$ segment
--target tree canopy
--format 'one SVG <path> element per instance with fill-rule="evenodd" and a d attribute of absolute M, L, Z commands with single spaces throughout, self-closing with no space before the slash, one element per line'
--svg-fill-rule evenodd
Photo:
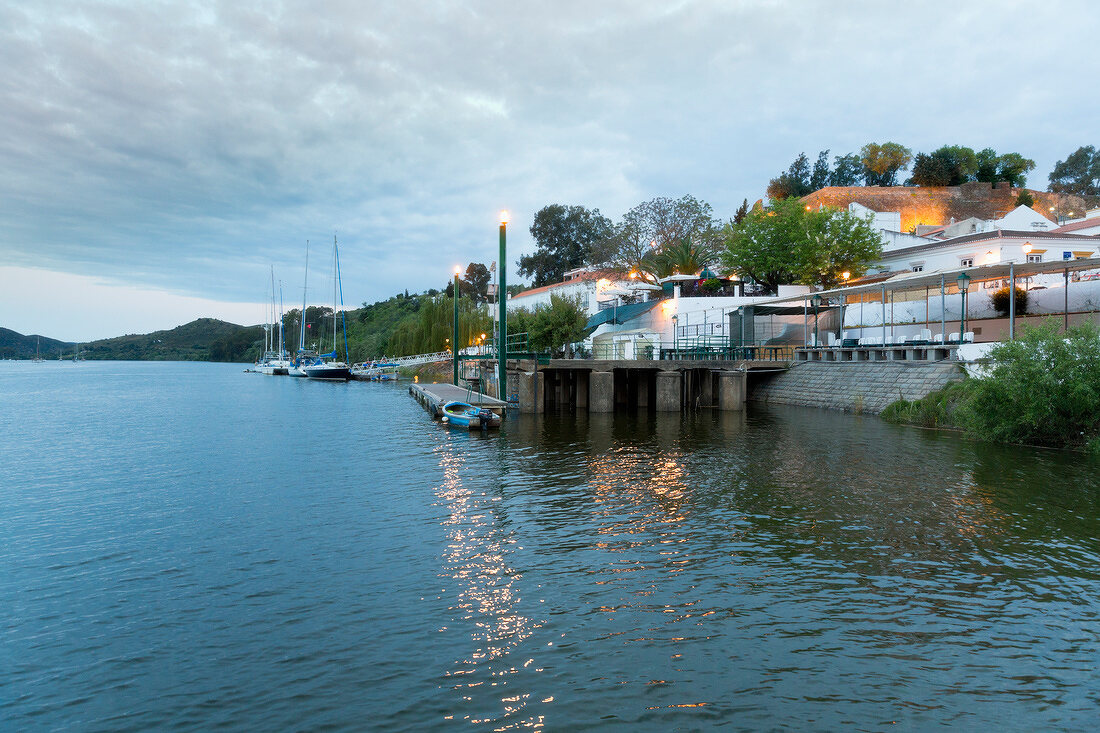
<path fill-rule="evenodd" d="M 767 195 L 772 201 L 791 197 L 800 198 L 826 186 L 896 185 L 896 174 L 910 162 L 910 150 L 896 143 L 888 142 L 882 144 L 870 143 L 862 148 L 861 153 L 834 156 L 831 169 L 829 162 L 829 150 L 820 151 L 812 167 L 805 153 L 801 153 L 785 172 L 770 180 L 767 189 Z"/>
<path fill-rule="evenodd" d="M 868 219 L 859 218 L 846 211 L 825 208 L 809 211 L 796 199 L 785 199 L 776 202 L 769 211 L 752 211 L 740 225 L 728 224 L 723 231 L 725 249 L 722 254 L 722 264 L 775 292 L 780 284 L 793 283 L 830 287 L 842 282 L 842 272 L 848 272 L 850 277 L 860 277 L 881 255 L 882 245 L 881 238 Z"/>
<path fill-rule="evenodd" d="M 704 265 L 713 260 L 716 255 L 720 236 L 719 222 L 713 217 L 711 205 L 690 195 L 686 195 L 678 199 L 659 197 L 639 204 L 626 213 L 608 244 L 607 256 L 603 263 L 623 272 L 635 271 L 652 274 L 666 251 L 681 246 L 685 241 L 689 242 Z"/>
<path fill-rule="evenodd" d="M 570 345 L 584 338 L 587 322 L 587 314 L 579 295 L 571 297 L 551 294 L 550 303 L 536 306 L 532 309 L 521 308 L 511 312 L 508 321 L 508 329 L 510 333 L 527 333 L 530 347 L 539 352 L 561 352 L 567 350 Z"/>
<path fill-rule="evenodd" d="M 893 142 L 886 142 L 881 144 L 872 142 L 864 145 L 860 152 L 860 156 L 864 169 L 864 177 L 868 186 L 895 186 L 898 172 L 907 167 L 912 158 L 910 149 Z"/>
<path fill-rule="evenodd" d="M 967 182 L 978 181 L 993 183 L 1006 181 L 1016 188 L 1026 185 L 1026 173 L 1035 168 L 1035 162 L 1017 153 L 998 154 L 992 147 L 977 152 L 966 146 L 943 146 L 929 154 L 919 153 L 914 160 L 913 171 L 908 183 L 921 186 L 957 186 Z"/>
<path fill-rule="evenodd" d="M 1057 193 L 1080 195 L 1100 195 L 1100 153 L 1092 145 L 1079 147 L 1064 160 L 1056 162 L 1049 176 L 1049 191 Z"/>
<path fill-rule="evenodd" d="M 522 256 L 518 261 L 520 275 L 533 277 L 533 285 L 539 286 L 560 282 L 566 272 L 604 258 L 599 246 L 609 238 L 613 231 L 612 222 L 600 214 L 599 209 L 588 209 L 582 206 L 568 206 L 553 204 L 544 207 L 537 212 L 529 231 L 537 244 L 534 254 Z"/>

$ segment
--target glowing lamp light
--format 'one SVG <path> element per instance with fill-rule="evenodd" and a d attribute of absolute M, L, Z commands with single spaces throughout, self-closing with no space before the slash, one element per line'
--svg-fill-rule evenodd
<path fill-rule="evenodd" d="M 1031 252 L 1033 248 L 1032 243 L 1028 242 L 1023 245 L 1022 249 L 1025 254 L 1027 254 Z"/>
<path fill-rule="evenodd" d="M 637 278 L 638 274 L 637 272 L 633 271 L 629 272 L 629 276 L 632 280 Z"/>
<path fill-rule="evenodd" d="M 501 210 L 499 213 L 499 220 L 501 224 L 505 224 L 509 223 L 510 219 L 510 215 L 508 210 Z"/>
<path fill-rule="evenodd" d="M 461 268 L 457 265 L 454 269 L 454 274 L 458 277 L 461 273 Z"/>
<path fill-rule="evenodd" d="M 849 271 L 845 271 L 841 273 L 841 275 L 842 279 L 846 281 L 850 278 L 851 273 Z"/>

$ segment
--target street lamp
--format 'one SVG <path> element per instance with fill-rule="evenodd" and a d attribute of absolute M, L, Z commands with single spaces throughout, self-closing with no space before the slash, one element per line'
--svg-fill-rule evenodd
<path fill-rule="evenodd" d="M 962 342 L 965 331 L 966 305 L 966 298 L 968 287 L 971 277 L 964 272 L 958 275 L 957 282 L 961 297 L 960 338 L 960 343 Z"/>
<path fill-rule="evenodd" d="M 453 334 L 452 345 L 453 369 L 453 384 L 458 385 L 459 381 L 458 339 L 459 317 L 458 301 L 459 297 L 459 277 L 461 269 L 456 266 L 454 272 L 453 300 L 454 306 Z"/>
<path fill-rule="evenodd" d="M 815 319 L 814 324 L 814 346 L 815 348 L 820 346 L 818 331 L 818 315 L 819 309 L 822 299 L 820 295 L 816 294 L 811 299 L 811 303 L 813 307 Z"/>
<path fill-rule="evenodd" d="M 510 217 L 507 210 L 501 210 L 499 217 L 499 278 L 498 301 L 499 314 L 498 351 L 498 399 L 507 400 L 506 381 L 506 367 L 507 349 L 506 345 L 507 327 L 507 298 L 506 275 L 507 264 L 506 247 L 506 227 Z"/>

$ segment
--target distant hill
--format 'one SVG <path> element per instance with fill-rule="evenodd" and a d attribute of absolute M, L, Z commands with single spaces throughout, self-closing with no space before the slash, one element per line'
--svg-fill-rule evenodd
<path fill-rule="evenodd" d="M 139 335 L 127 335 L 85 343 L 79 346 L 82 355 L 90 360 L 229 361 L 236 362 L 254 361 L 262 352 L 264 336 L 262 326 L 242 326 L 214 319 L 202 318 L 172 329 Z M 0 328 L 0 358 L 34 358 L 38 336 L 24 336 L 8 329 Z M 57 358 L 60 352 L 70 359 L 76 348 L 75 344 L 41 337 L 42 358 Z"/>
<path fill-rule="evenodd" d="M 73 353 L 74 344 L 36 335 L 22 335 L 12 330 L 0 327 L 0 359 L 33 359 L 36 354 L 36 348 L 39 349 L 40 356 L 44 359 L 56 358 L 63 353 L 71 357 Z"/>

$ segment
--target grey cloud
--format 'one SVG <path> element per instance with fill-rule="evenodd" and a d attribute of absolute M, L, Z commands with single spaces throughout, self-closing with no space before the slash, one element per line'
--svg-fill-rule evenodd
<path fill-rule="evenodd" d="M 17 1 L 0 6 L 0 162 L 6 174 L 0 182 L 0 255 L 5 261 L 130 278 L 219 298 L 251 298 L 272 261 L 289 282 L 300 277 L 304 239 L 327 241 L 336 229 L 345 245 L 345 283 L 350 302 L 439 285 L 455 262 L 495 260 L 494 212 L 503 205 L 514 209 L 511 262 L 530 243 L 525 224 L 540 206 L 556 201 L 597 206 L 613 218 L 650 196 L 691 193 L 711 202 L 719 215 L 729 215 L 743 197 L 756 199 L 770 178 L 802 150 L 848 152 L 873 139 L 894 139 L 921 150 L 948 142 L 1021 150 L 1041 163 L 1030 182 L 1041 187 L 1051 163 L 1090 139 L 1097 106 L 1082 95 L 1055 92 L 1055 68 L 1088 68 L 1095 24 L 1088 4 L 925 3 L 905 6 L 866 2 L 774 2 L 338 3 L 57 3 L 32 9 Z"/>

